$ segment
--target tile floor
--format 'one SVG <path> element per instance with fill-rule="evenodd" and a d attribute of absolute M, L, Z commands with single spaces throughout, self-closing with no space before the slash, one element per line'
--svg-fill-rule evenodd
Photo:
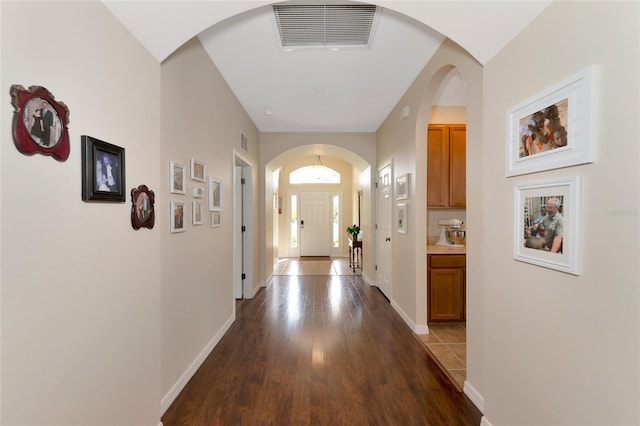
<path fill-rule="evenodd" d="M 417 336 L 425 346 L 429 354 L 451 380 L 458 390 L 462 392 L 466 376 L 466 323 L 433 323 L 428 325 L 429 330 L 429 334 Z"/>

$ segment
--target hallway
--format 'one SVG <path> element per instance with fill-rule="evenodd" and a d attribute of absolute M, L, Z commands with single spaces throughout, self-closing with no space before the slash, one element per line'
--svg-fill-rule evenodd
<path fill-rule="evenodd" d="M 235 322 L 162 418 L 163 426 L 186 425 L 398 425 L 479 425 L 481 414 L 468 398 L 452 385 L 380 292 L 346 268 L 336 268 L 345 275 L 275 275 L 270 286 L 262 290 L 252 299 L 238 301 Z M 314 272 L 320 265 L 308 260 L 298 263 L 298 271 Z"/>

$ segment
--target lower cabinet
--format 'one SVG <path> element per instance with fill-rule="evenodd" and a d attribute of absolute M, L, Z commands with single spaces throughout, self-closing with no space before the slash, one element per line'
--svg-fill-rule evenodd
<path fill-rule="evenodd" d="M 435 255 L 427 255 L 427 307 L 428 321 L 436 322 L 437 321 L 465 321 L 466 277 L 466 256 L 457 254 L 452 255 L 446 254 L 437 254 Z"/>

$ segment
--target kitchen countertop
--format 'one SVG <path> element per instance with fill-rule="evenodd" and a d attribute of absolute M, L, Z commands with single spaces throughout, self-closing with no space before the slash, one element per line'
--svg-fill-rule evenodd
<path fill-rule="evenodd" d="M 427 245 L 427 254 L 466 254 L 466 246 L 459 247 L 447 246 L 431 245 Z"/>

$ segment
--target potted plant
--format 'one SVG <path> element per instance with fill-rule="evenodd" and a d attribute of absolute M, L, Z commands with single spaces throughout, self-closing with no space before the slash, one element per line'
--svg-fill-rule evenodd
<path fill-rule="evenodd" d="M 348 226 L 346 230 L 349 235 L 350 233 L 354 242 L 357 241 L 357 237 L 360 231 L 360 227 L 358 225 L 354 224 L 355 225 Z"/>

